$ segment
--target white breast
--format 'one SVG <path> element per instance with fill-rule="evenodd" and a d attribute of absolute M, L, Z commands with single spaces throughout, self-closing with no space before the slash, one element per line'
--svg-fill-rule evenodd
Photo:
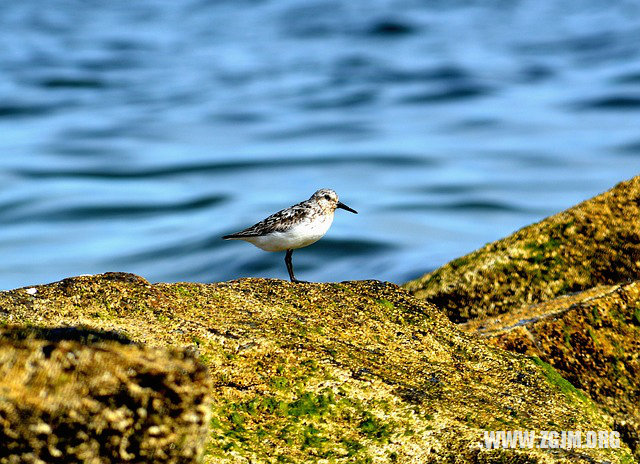
<path fill-rule="evenodd" d="M 274 232 L 264 236 L 256 237 L 248 237 L 245 240 L 266 251 L 270 251 L 274 252 L 305 247 L 317 241 L 324 236 L 332 224 L 334 214 L 318 215 L 313 221 L 303 221 L 295 225 L 286 231 L 282 232 Z"/>

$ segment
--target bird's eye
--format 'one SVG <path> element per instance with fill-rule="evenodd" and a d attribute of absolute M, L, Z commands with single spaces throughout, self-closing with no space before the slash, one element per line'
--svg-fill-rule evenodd
<path fill-rule="evenodd" d="M 326 200 L 330 200 L 330 196 L 327 194 L 325 194 L 324 197 Z"/>

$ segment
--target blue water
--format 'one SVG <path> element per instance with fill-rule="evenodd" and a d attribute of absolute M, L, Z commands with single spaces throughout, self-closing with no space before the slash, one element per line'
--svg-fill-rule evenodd
<path fill-rule="evenodd" d="M 640 162 L 640 2 L 613 1 L 327 0 L 47 1 L 0 2 L 0 289 L 50 281 L 73 275 L 114 270 L 135 272 L 153 281 L 216 281 L 248 276 L 287 278 L 282 254 L 265 253 L 246 243 L 220 241 L 220 235 L 244 228 L 277 210 L 306 198 L 319 187 L 334 188 L 359 215 L 339 211 L 328 235 L 314 246 L 293 253 L 297 276 L 310 280 L 384 279 L 402 282 L 600 192 L 638 173 Z"/>

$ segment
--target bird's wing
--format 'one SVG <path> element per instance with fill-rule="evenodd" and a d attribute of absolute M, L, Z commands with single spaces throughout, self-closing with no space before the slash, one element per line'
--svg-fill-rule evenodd
<path fill-rule="evenodd" d="M 298 222 L 309 213 L 309 206 L 306 201 L 277 212 L 269 216 L 263 220 L 239 232 L 222 237 L 225 238 L 230 238 L 253 237 L 261 236 L 275 232 L 280 232 L 288 230 L 292 224 Z"/>

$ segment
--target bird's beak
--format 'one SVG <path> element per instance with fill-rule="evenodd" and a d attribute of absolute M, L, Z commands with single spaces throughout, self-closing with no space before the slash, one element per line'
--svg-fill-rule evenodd
<path fill-rule="evenodd" d="M 353 213 L 358 215 L 357 211 L 340 202 L 337 203 L 337 208 L 343 209 Z"/>

